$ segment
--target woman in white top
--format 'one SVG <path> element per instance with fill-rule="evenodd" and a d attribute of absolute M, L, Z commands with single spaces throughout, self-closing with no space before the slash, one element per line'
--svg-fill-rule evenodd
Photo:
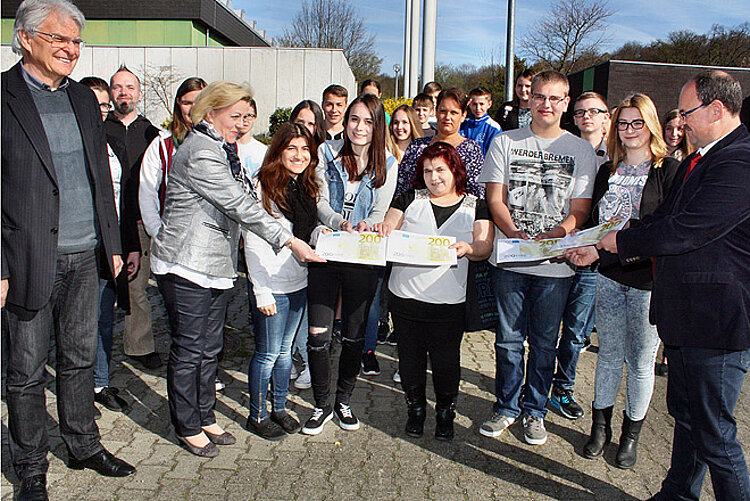
<path fill-rule="evenodd" d="M 285 248 L 277 254 L 269 243 L 251 232 L 243 232 L 246 261 L 254 295 L 253 310 L 255 337 L 255 350 L 248 369 L 250 415 L 247 422 L 247 429 L 264 438 L 272 440 L 300 431 L 300 423 L 286 412 L 286 402 L 292 365 L 291 350 L 293 341 L 307 305 L 307 267 L 303 265 Z M 298 124 L 284 124 L 277 131 L 263 163 L 256 176 L 255 184 L 264 208 L 299 239 L 308 241 L 317 223 L 316 199 L 319 191 L 315 178 L 315 168 L 318 162 L 313 139 L 306 128 Z M 273 388 L 273 411 L 269 417 L 266 407 L 266 397 L 270 380 Z"/>
<path fill-rule="evenodd" d="M 453 146 L 441 141 L 426 147 L 417 163 L 416 178 L 417 190 L 408 192 L 395 199 L 383 222 L 374 226 L 381 236 L 387 236 L 394 230 L 455 238 L 456 242 L 448 248 L 456 250 L 458 266 L 445 265 L 431 268 L 394 263 L 388 285 L 390 291 L 389 304 L 395 328 L 398 334 L 399 369 L 408 406 L 407 435 L 416 437 L 422 436 L 426 412 L 426 375 L 428 354 L 431 361 L 436 400 L 436 422 L 435 437 L 439 440 L 450 440 L 454 437 L 453 422 L 460 377 L 460 344 L 465 324 L 468 260 L 479 261 L 487 258 L 492 250 L 494 232 L 486 202 L 466 192 L 466 170 L 459 154 Z"/>
<path fill-rule="evenodd" d="M 146 233 L 152 238 L 157 234 L 161 224 L 161 215 L 163 211 L 167 180 L 173 157 L 177 149 L 193 126 L 190 116 L 191 109 L 198 95 L 207 85 L 205 81 L 198 77 L 191 77 L 182 82 L 176 93 L 172 118 L 166 131 L 161 131 L 158 137 L 154 139 L 145 152 L 142 160 L 138 193 L 141 216 Z"/>

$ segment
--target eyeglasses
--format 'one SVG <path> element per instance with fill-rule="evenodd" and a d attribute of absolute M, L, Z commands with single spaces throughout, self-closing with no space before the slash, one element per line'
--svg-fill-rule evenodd
<path fill-rule="evenodd" d="M 544 103 L 548 99 L 550 103 L 553 107 L 554 106 L 558 105 L 565 100 L 565 96 L 546 96 L 542 94 L 538 94 L 534 93 L 536 94 L 532 94 L 532 99 L 536 102 L 540 104 Z"/>
<path fill-rule="evenodd" d="M 683 120 L 686 120 L 689 115 L 701 108 L 706 106 L 706 104 L 702 104 L 698 106 L 687 111 L 680 111 L 679 113 Z"/>
<path fill-rule="evenodd" d="M 109 103 L 99 103 L 99 107 L 101 111 L 106 111 L 108 112 L 112 110 L 113 108 L 113 106 Z"/>
<path fill-rule="evenodd" d="M 68 46 L 71 42 L 76 48 L 81 49 L 85 46 L 85 41 L 80 38 L 72 38 L 57 34 L 49 33 L 37 30 L 28 30 L 31 32 L 38 34 L 45 35 L 51 39 L 47 42 L 54 48 L 63 48 Z"/>
<path fill-rule="evenodd" d="M 631 122 L 621 121 L 616 121 L 616 126 L 618 131 L 626 131 L 630 127 L 635 131 L 642 130 L 646 122 L 642 119 L 636 119 Z"/>
<path fill-rule="evenodd" d="M 580 118 L 584 117 L 587 112 L 591 117 L 595 117 L 602 113 L 607 113 L 607 110 L 600 109 L 594 108 L 587 109 L 580 109 L 576 110 L 573 114 L 575 118 Z"/>

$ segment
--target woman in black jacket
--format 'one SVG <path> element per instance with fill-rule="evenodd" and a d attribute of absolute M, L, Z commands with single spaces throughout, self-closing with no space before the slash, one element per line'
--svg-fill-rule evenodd
<path fill-rule="evenodd" d="M 651 260 L 626 266 L 621 265 L 617 256 L 591 246 L 568 251 L 565 256 L 576 265 L 587 265 L 599 260 L 599 273 L 596 296 L 596 316 L 600 347 L 597 362 L 591 436 L 584 447 L 584 456 L 591 459 L 600 456 L 611 437 L 611 418 L 622 375 L 623 364 L 627 365 L 627 395 L 620 442 L 615 462 L 619 468 L 630 468 L 635 465 L 637 441 L 651 398 L 654 382 L 654 364 L 659 341 L 655 327 L 649 323 L 649 307 L 652 284 Z M 653 213 L 671 187 L 679 163 L 668 156 L 655 106 L 647 95 L 635 94 L 625 99 L 614 112 L 608 137 L 608 150 L 612 160 L 601 166 L 596 178 L 592 202 L 594 223 L 599 224 L 618 218 L 628 219 L 633 226 L 643 216 Z"/>
<path fill-rule="evenodd" d="M 531 120 L 531 82 L 536 72 L 530 69 L 525 69 L 517 78 L 515 83 L 513 100 L 505 103 L 499 108 L 495 116 L 495 121 L 499 123 L 503 131 L 505 131 L 522 128 L 530 124 Z"/>

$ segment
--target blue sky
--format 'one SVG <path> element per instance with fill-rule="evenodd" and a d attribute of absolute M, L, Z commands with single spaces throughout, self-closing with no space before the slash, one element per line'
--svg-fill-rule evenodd
<path fill-rule="evenodd" d="M 632 0 L 623 1 L 610 0 L 610 6 L 617 11 L 610 19 L 609 35 L 611 39 L 607 49 L 616 49 L 627 41 L 649 42 L 667 36 L 669 32 L 686 29 L 701 33 L 708 32 L 713 23 L 734 26 L 750 20 L 750 5 L 747 0 Z M 491 60 L 505 62 L 505 34 L 507 3 L 502 0 L 438 0 L 438 15 L 436 60 L 438 64 L 444 63 L 458 65 L 467 63 L 479 66 L 489 64 Z M 383 61 L 382 70 L 390 73 L 393 64 L 402 62 L 403 48 L 404 0 L 349 0 L 364 19 L 368 28 L 376 35 L 376 48 Z M 275 0 L 271 2 L 256 0 L 233 0 L 232 7 L 245 9 L 248 18 L 257 20 L 259 29 L 265 29 L 269 37 L 280 36 L 300 7 L 302 0 Z M 517 46 L 526 32 L 532 28 L 547 11 L 551 2 L 547 0 L 516 0 L 516 42 Z"/>

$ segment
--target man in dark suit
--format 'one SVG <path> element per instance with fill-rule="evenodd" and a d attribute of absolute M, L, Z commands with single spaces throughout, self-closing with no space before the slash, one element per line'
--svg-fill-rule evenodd
<path fill-rule="evenodd" d="M 94 418 L 93 371 L 97 342 L 98 291 L 97 248 L 101 247 L 111 273 L 116 276 L 122 267 L 121 250 L 105 140 L 97 102 L 89 89 L 68 78 L 79 58 L 82 42 L 79 35 L 86 20 L 78 9 L 66 0 L 36 0 L 23 2 L 18 9 L 14 26 L 13 49 L 23 60 L 2 75 L 2 306 L 7 309 L 8 329 L 7 405 L 12 463 L 21 482 L 18 500 L 46 499 L 46 472 L 48 468 L 44 369 L 51 330 L 55 333 L 57 345 L 57 398 L 60 432 L 68 450 L 70 468 L 91 468 L 106 476 L 127 476 L 136 470 L 104 450 Z"/>
<path fill-rule="evenodd" d="M 675 424 L 671 466 L 654 500 L 698 500 L 707 467 L 710 471 L 715 497 L 722 500 L 750 500 L 750 480 L 742 449 L 736 437 L 736 424 L 733 414 L 750 362 L 750 135 L 739 119 L 742 97 L 740 84 L 728 74 L 715 70 L 700 73 L 686 84 L 680 93 L 679 104 L 689 139 L 699 150 L 682 162 L 670 193 L 652 216 L 644 218 L 640 226 L 608 234 L 597 246 L 618 254 L 623 263 L 634 262 L 648 256 L 655 257 L 651 316 L 664 343 L 669 366 L 667 405 Z"/>

